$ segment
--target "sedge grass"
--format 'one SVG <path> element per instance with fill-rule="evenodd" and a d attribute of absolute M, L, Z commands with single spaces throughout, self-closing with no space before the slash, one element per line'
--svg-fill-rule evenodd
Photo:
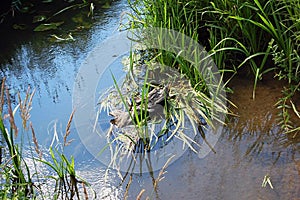
<path fill-rule="evenodd" d="M 155 149 L 160 139 L 166 136 L 165 141 L 166 144 L 175 138 L 182 141 L 183 146 L 187 146 L 196 153 L 199 145 L 194 139 L 203 125 L 207 123 L 213 128 L 215 124 L 211 120 L 219 120 L 216 113 L 220 112 L 227 113 L 226 106 L 220 103 L 219 99 L 215 99 L 204 93 L 196 90 L 191 85 L 191 81 L 185 80 L 185 76 L 174 70 L 167 68 L 161 67 L 152 60 L 147 63 L 142 65 L 137 61 L 133 63 L 129 62 L 129 66 L 135 65 L 135 71 L 140 74 L 135 74 L 133 68 L 129 67 L 126 77 L 120 87 L 112 73 L 112 77 L 115 87 L 108 90 L 99 100 L 99 114 L 103 109 L 108 110 L 107 113 L 114 113 L 114 109 L 122 109 L 131 123 L 127 128 L 118 127 L 114 132 L 112 128 L 108 131 L 107 137 L 108 139 L 105 149 L 109 148 L 111 153 L 111 162 L 109 166 L 119 170 L 121 162 L 128 162 L 128 158 L 132 158 L 130 162 L 138 162 L 138 155 L 143 156 Z M 147 110 L 149 107 L 149 95 L 156 89 L 162 87 L 157 90 L 168 91 L 163 101 L 165 105 L 162 109 L 164 114 L 162 119 L 149 120 Z M 140 99 L 139 106 L 136 101 L 136 93 Z M 133 164 L 127 171 L 132 171 L 135 164 Z M 147 166 L 150 172 L 152 167 L 150 163 Z M 195 70 L 201 80 L 199 72 Z M 125 99 L 130 99 L 129 104 Z M 181 67 L 188 67 L 183 65 L 184 61 Z M 132 84 L 132 88 L 127 86 Z M 219 93 L 223 89 L 219 88 Z M 136 80 L 132 80 L 135 76 Z M 159 83 L 155 82 L 159 79 Z M 133 59 L 128 60 L 133 61 Z M 135 82 L 135 84 L 130 83 Z"/>
<path fill-rule="evenodd" d="M 43 158 L 43 152 L 38 142 L 32 123 L 33 122 L 29 122 L 32 103 L 34 92 L 30 93 L 29 88 L 27 91 L 24 99 L 21 99 L 20 94 L 18 95 L 19 99 L 19 103 L 13 111 L 9 91 L 5 86 L 5 77 L 2 81 L 0 94 L 1 104 L 0 120 L 1 146 L 1 155 L 0 172 L 3 178 L 1 179 L 0 186 L 0 199 L 73 199 L 75 198 L 80 199 L 81 194 L 78 185 L 82 183 L 83 193 L 86 200 L 88 197 L 86 186 L 90 188 L 89 184 L 77 175 L 75 168 L 75 163 L 74 156 L 68 159 L 63 150 L 72 141 L 67 139 L 70 134 L 70 128 L 74 112 L 73 111 L 66 127 L 66 131 L 63 144 L 62 151 L 55 147 L 55 148 L 50 147 L 49 152 L 48 152 L 52 160 L 51 162 Z M 24 145 L 17 143 L 17 137 L 21 137 L 28 132 L 28 128 L 30 128 L 35 151 L 37 156 L 33 154 L 33 147 L 29 144 L 30 153 L 31 157 L 27 155 L 25 157 L 23 150 Z M 21 131 L 18 128 L 15 122 L 15 114 L 17 113 L 17 109 L 21 109 L 19 113 L 22 120 Z M 41 188 L 45 181 L 49 183 L 53 179 L 57 185 L 49 190 L 46 190 Z M 37 165 L 48 166 L 49 172 L 39 172 Z M 33 164 L 34 168 L 28 165 Z M 4 114 L 5 110 L 8 114 Z M 2 108 L 7 108 L 7 111 Z M 43 173 L 47 174 L 44 177 Z M 19 134 L 16 134 L 17 130 Z"/>
<path fill-rule="evenodd" d="M 300 11 L 299 0 L 294 0 L 290 1 L 286 0 L 240 1 L 231 0 L 225 1 L 219 0 L 212 2 L 207 0 L 201 1 L 180 1 L 174 0 L 170 1 L 164 0 L 160 1 L 140 0 L 138 1 L 129 1 L 132 9 L 130 28 L 143 27 L 159 27 L 177 30 L 197 40 L 208 48 L 208 51 L 213 58 L 219 69 L 228 74 L 239 75 L 241 70 L 243 69 L 251 73 L 254 78 L 253 87 L 253 98 L 255 98 L 255 92 L 258 82 L 263 78 L 264 74 L 272 73 L 281 80 L 282 79 L 287 80 L 291 91 L 300 82 L 300 58 L 299 54 L 300 46 L 300 23 L 299 19 Z M 160 63 L 170 66 L 177 66 L 176 55 L 160 51 L 154 52 L 154 57 L 157 56 Z M 186 74 L 195 83 L 200 82 L 197 77 L 190 76 L 193 72 L 190 67 L 185 71 L 180 71 Z M 293 92 L 288 94 L 284 91 L 283 98 L 292 97 L 295 93 Z M 280 120 L 284 124 L 288 117 Z M 278 104 L 290 101 L 284 101 L 278 100 Z M 289 115 L 289 111 L 283 111 L 285 115 Z M 294 92 L 299 93 L 299 89 Z"/>
<path fill-rule="evenodd" d="M 5 175 L 5 179 L 4 188 L 1 192 L 2 198 L 23 198 L 21 197 L 29 198 L 33 193 L 33 186 L 32 175 L 26 162 L 25 162 L 18 144 L 15 143 L 15 137 L 17 137 L 18 131 L 17 127 L 15 123 L 15 118 L 14 120 L 15 113 L 12 109 L 9 92 L 7 88 L 5 89 L 5 78 L 2 83 L 1 92 L 1 99 L 4 99 L 4 91 L 2 90 L 6 90 L 6 99 L 8 110 L 8 114 L 10 126 L 7 128 L 4 124 L 3 114 L 1 111 L 0 122 L 0 129 L 2 138 L 4 143 L 7 148 L 7 155 L 4 154 L 6 160 L 4 164 L 1 162 L 1 170 Z M 3 100 L 1 103 L 1 109 L 5 105 Z M 4 146 L 0 148 L 5 148 Z"/>

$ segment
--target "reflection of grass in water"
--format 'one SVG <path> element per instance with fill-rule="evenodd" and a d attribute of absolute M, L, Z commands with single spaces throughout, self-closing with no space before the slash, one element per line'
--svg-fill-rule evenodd
<path fill-rule="evenodd" d="M 238 147 L 239 151 L 243 157 L 249 161 L 256 160 L 263 158 L 275 164 L 275 163 L 286 162 L 285 160 L 296 156 L 299 152 L 297 150 L 297 146 L 299 143 L 299 138 L 296 131 L 283 133 L 284 131 L 278 121 L 277 111 L 274 105 L 276 103 L 276 99 L 281 89 L 281 85 L 278 85 L 275 80 L 270 79 L 265 82 L 265 85 L 260 85 L 258 88 L 257 98 L 254 100 L 248 98 L 251 94 L 251 88 L 247 87 L 247 82 L 240 79 L 235 80 L 232 85 L 240 84 L 239 86 L 235 86 L 236 94 L 229 98 L 237 103 L 238 109 L 234 109 L 234 112 L 240 117 L 234 117 L 229 119 L 227 133 L 223 135 L 228 141 L 232 141 L 234 146 Z M 287 157 L 283 152 L 289 152 Z M 268 99 L 264 98 L 268 95 Z M 297 118 L 291 119 L 296 120 Z"/>
<path fill-rule="evenodd" d="M 129 76 L 121 83 L 121 88 L 113 75 L 115 89 L 109 89 L 100 101 L 100 112 L 105 109 L 108 113 L 112 113 L 116 109 L 123 109 L 122 113 L 127 116 L 128 123 L 123 123 L 127 126 L 115 127 L 115 124 L 111 123 L 111 128 L 107 134 L 107 146 L 104 148 L 109 148 L 111 152 L 111 161 L 110 166 L 118 170 L 122 162 L 130 162 L 125 174 L 123 176 L 119 170 L 119 175 L 123 184 L 128 177 L 126 191 L 128 192 L 132 179 L 132 176 L 137 163 L 146 160 L 146 166 L 153 181 L 154 193 L 158 183 L 162 178 L 165 168 L 162 169 L 160 175 L 155 179 L 151 162 L 150 152 L 158 148 L 162 148 L 173 140 L 181 140 L 183 146 L 187 146 L 193 151 L 197 153 L 199 149 L 201 150 L 200 146 L 194 138 L 198 133 L 205 141 L 205 135 L 203 129 L 206 128 L 205 124 L 215 126 L 209 114 L 214 113 L 214 109 L 225 112 L 226 112 L 225 105 L 215 105 L 215 109 L 211 108 L 212 100 L 203 93 L 195 91 L 184 77 L 173 70 L 169 71 L 164 71 L 158 68 L 152 68 L 149 66 L 144 69 L 145 73 L 140 73 L 146 78 L 139 84 L 143 85 L 139 87 L 132 87 L 132 90 L 128 90 L 128 84 L 134 81 L 133 76 Z M 149 94 L 156 89 L 159 91 L 167 90 L 163 98 L 164 106 L 162 107 L 163 113 L 163 120 L 157 120 L 157 117 L 153 122 L 149 117 L 149 113 L 145 112 L 149 105 Z M 154 84 L 154 80 L 150 78 L 157 72 L 159 74 L 166 74 L 166 80 L 159 79 L 161 85 Z M 154 126 L 158 127 L 158 129 L 150 129 Z M 161 138 L 165 140 L 160 144 Z M 139 196 L 142 196 L 143 192 L 142 190 Z M 119 129 L 120 133 L 114 132 Z M 144 71 L 141 69 L 136 71 Z"/>

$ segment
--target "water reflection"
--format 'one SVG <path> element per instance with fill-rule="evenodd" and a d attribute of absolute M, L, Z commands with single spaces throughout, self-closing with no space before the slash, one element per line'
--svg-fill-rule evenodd
<path fill-rule="evenodd" d="M 50 137 L 47 133 L 47 127 L 53 121 L 58 121 L 62 124 L 66 124 L 72 109 L 71 94 L 73 87 L 73 83 L 78 69 L 88 54 L 97 44 L 117 31 L 121 17 L 121 13 L 127 10 L 127 1 L 119 1 L 112 4 L 112 9 L 102 10 L 99 12 L 95 12 L 93 27 L 89 30 L 84 30 L 77 32 L 73 35 L 76 41 L 61 43 L 52 43 L 48 41 L 49 36 L 54 33 L 59 35 L 60 31 L 54 32 L 37 33 L 30 31 L 12 33 L 8 30 L 6 35 L 2 36 L 4 47 L 0 49 L 1 60 L 0 71 L 0 77 L 7 77 L 6 83 L 10 89 L 11 95 L 16 99 L 17 92 L 24 94 L 28 87 L 36 88 L 36 93 L 33 102 L 33 108 L 31 114 L 31 119 L 36 129 L 38 139 L 41 143 L 46 145 Z M 68 18 L 72 18 L 72 12 L 69 15 L 64 17 Z M 64 28 L 68 30 L 67 23 Z"/>
<path fill-rule="evenodd" d="M 75 32 L 74 35 L 75 41 L 63 43 L 51 43 L 48 39 L 53 32 L 37 33 L 29 31 L 14 33 L 7 31 L 6 35 L 2 35 L 0 54 L 0 81 L 5 75 L 7 84 L 16 106 L 17 94 L 20 90 L 22 98 L 28 87 L 35 88 L 36 92 L 33 101 L 30 121 L 32 121 L 39 144 L 44 153 L 44 159 L 51 160 L 47 154 L 50 145 L 56 146 L 63 141 L 63 137 L 69 116 L 72 111 L 72 103 L 71 95 L 76 74 L 81 64 L 93 48 L 106 38 L 117 31 L 121 17 L 121 13 L 127 10 L 127 1 L 123 0 L 113 3 L 111 9 L 102 10 L 95 13 L 92 29 Z M 114 171 L 110 172 L 105 176 L 106 167 L 100 163 L 93 160 L 93 156 L 88 153 L 78 137 L 77 132 L 72 123 L 70 138 L 75 140 L 63 151 L 68 156 L 72 155 L 75 157 L 77 173 L 92 184 L 97 193 L 97 199 L 118 199 L 122 198 L 122 187 L 115 188 L 119 183 Z M 31 152 L 23 151 L 29 166 L 34 170 L 35 166 L 31 159 Z M 45 189 L 49 191 L 53 191 L 54 185 L 44 183 Z M 41 167 L 44 173 L 52 171 Z M 21 119 L 16 116 L 17 123 L 21 124 Z M 29 138 L 29 142 L 31 142 L 30 136 L 24 134 L 24 138 Z M 55 34 L 60 34 L 58 29 Z M 69 29 L 66 24 L 65 29 Z M 73 16 L 65 16 L 70 18 Z"/>
<path fill-rule="evenodd" d="M 231 96 L 232 101 L 236 103 L 238 109 L 233 109 L 235 113 L 239 117 L 230 117 L 228 130 L 225 136 L 228 140 L 233 142 L 234 146 L 239 147 L 236 151 L 243 152 L 244 156 L 250 159 L 265 158 L 270 158 L 274 163 L 279 161 L 281 157 L 285 157 L 281 159 L 292 159 L 299 155 L 299 137 L 292 137 L 296 133 L 288 134 L 284 133 L 278 124 L 279 119 L 278 116 L 279 110 L 274 107 L 280 97 L 283 85 L 277 81 L 274 81 L 271 77 L 270 79 L 266 78 L 263 83 L 258 85 L 256 92 L 256 97 L 253 101 L 252 97 L 252 85 L 249 85 L 249 80 L 238 78 L 231 83 L 233 85 L 235 92 Z"/>
<path fill-rule="evenodd" d="M 124 189 L 120 184 L 119 178 L 114 171 L 106 173 L 106 169 L 102 166 L 102 168 L 98 166 L 92 166 L 88 165 L 83 168 L 82 168 L 78 171 L 78 175 L 82 177 L 87 177 L 87 182 L 92 185 L 93 192 L 91 189 L 88 194 L 89 198 L 94 199 L 90 197 L 95 197 L 95 199 L 110 199 L 115 200 L 124 198 Z M 94 160 L 90 160 L 90 163 L 96 163 L 98 162 Z"/>
<path fill-rule="evenodd" d="M 255 100 L 251 99 L 252 93 L 252 84 L 249 85 L 249 80 L 242 79 L 238 79 L 232 82 L 235 92 L 230 98 L 239 108 L 234 110 L 238 117 L 231 117 L 223 134 L 216 146 L 215 145 L 216 154 L 211 153 L 203 159 L 198 159 L 196 155 L 191 151 L 186 153 L 178 160 L 167 168 L 167 172 L 164 179 L 159 183 L 158 192 L 158 197 L 153 194 L 153 188 L 150 175 L 144 175 L 142 184 L 131 188 L 131 194 L 130 198 L 135 198 L 142 189 L 146 189 L 145 195 L 151 196 L 155 199 L 267 199 L 297 199 L 300 195 L 299 187 L 300 183 L 300 157 L 299 140 L 283 133 L 277 124 L 277 111 L 274 106 L 280 94 L 281 86 L 274 83 L 274 81 L 266 81 L 257 88 L 257 95 Z M 269 175 L 274 188 L 266 187 L 261 186 L 265 175 Z M 156 172 L 154 177 L 159 176 Z"/>
<path fill-rule="evenodd" d="M 255 101 L 251 99 L 252 93 L 252 81 L 241 79 L 231 83 L 235 92 L 230 99 L 239 107 L 235 112 L 239 117 L 231 118 L 229 125 L 217 144 L 215 148 L 216 154 L 210 153 L 207 157 L 200 159 L 192 152 L 186 152 L 182 157 L 167 168 L 165 177 L 158 185 L 157 193 L 153 192 L 153 177 L 158 177 L 158 171 L 153 174 L 134 175 L 128 194 L 128 199 L 135 199 L 142 189 L 147 189 L 143 197 L 148 196 L 159 199 L 297 199 L 300 195 L 299 191 L 300 179 L 299 139 L 287 134 L 282 134 L 276 122 L 277 110 L 273 108 L 280 95 L 281 86 L 266 80 L 257 89 L 257 95 Z M 44 40 L 48 34 L 25 34 L 23 38 L 11 36 L 11 43 L 18 39 L 17 44 L 1 48 L 1 67 L 0 77 L 6 76 L 11 93 L 15 96 L 18 91 L 25 92 L 29 86 L 37 89 L 31 114 L 32 121 L 40 144 L 47 147 L 52 143 L 53 135 L 53 128 L 55 123 L 61 140 L 71 111 L 71 92 L 77 71 L 89 52 L 100 42 L 114 32 L 119 24 L 120 17 L 125 7 L 126 1 L 121 1 L 114 4 L 112 8 L 106 12 L 95 16 L 96 20 L 90 31 L 77 32 L 74 43 L 50 43 Z M 76 140 L 65 150 L 68 155 L 74 155 L 77 164 L 78 174 L 89 182 L 97 193 L 97 199 L 123 199 L 128 178 L 121 187 L 119 177 L 115 171 L 109 171 L 108 178 L 105 183 L 105 173 L 106 167 L 94 160 L 81 143 L 75 128 L 71 127 L 71 138 Z M 274 190 L 260 187 L 265 174 L 270 175 Z"/>

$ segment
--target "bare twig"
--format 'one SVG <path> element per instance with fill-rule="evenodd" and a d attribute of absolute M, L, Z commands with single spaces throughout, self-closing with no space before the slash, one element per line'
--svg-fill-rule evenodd
<path fill-rule="evenodd" d="M 128 195 L 129 189 L 131 185 L 132 181 L 132 174 L 130 174 L 129 180 L 126 186 L 126 190 L 124 196 L 124 200 L 127 200 L 128 199 Z"/>
<path fill-rule="evenodd" d="M 83 182 L 82 181 L 83 191 L 85 199 L 86 200 L 88 200 L 88 195 L 87 190 L 85 186 L 85 183 Z"/>
<path fill-rule="evenodd" d="M 136 199 L 137 200 L 141 200 L 141 198 L 143 194 L 146 190 L 144 189 L 142 189 L 138 195 Z"/>
<path fill-rule="evenodd" d="M 155 180 L 153 185 L 154 187 L 154 189 L 156 189 L 159 182 L 164 179 L 163 175 L 166 173 L 166 169 L 171 161 L 175 156 L 176 155 L 172 155 L 166 162 L 160 171 L 157 178 Z"/>

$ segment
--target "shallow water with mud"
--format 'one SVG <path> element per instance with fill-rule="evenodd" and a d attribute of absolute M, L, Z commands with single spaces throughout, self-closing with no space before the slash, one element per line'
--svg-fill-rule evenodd
<path fill-rule="evenodd" d="M 135 199 L 142 189 L 146 189 L 142 197 L 150 196 L 154 199 L 264 199 L 300 199 L 300 144 L 299 137 L 282 133 L 277 120 L 278 110 L 275 106 L 284 84 L 266 76 L 258 85 L 256 91 L 256 98 L 252 99 L 253 81 L 246 78 L 236 78 L 231 81 L 230 86 L 235 92 L 227 96 L 238 108 L 231 107 L 236 116 L 229 117 L 228 126 L 223 129 L 222 135 L 214 148 L 216 153 L 211 152 L 205 157 L 201 159 L 191 151 L 187 151 L 166 169 L 165 178 L 159 182 L 157 189 L 153 189 L 154 179 L 158 176 L 159 172 L 139 174 L 134 174 L 131 179 L 128 175 L 124 183 L 120 185 L 121 181 L 116 171 L 110 169 L 106 183 L 104 177 L 106 166 L 94 159 L 81 142 L 75 128 L 71 128 L 71 138 L 75 139 L 69 147 L 65 149 L 65 153 L 75 156 L 77 172 L 89 182 L 97 193 L 97 199 L 123 199 L 128 185 L 128 199 Z M 95 20 L 91 29 L 79 32 L 75 36 L 76 41 L 65 43 L 51 43 L 45 39 L 50 35 L 46 34 L 28 33 L 26 34 L 18 33 L 9 41 L 1 46 L 1 77 L 5 76 L 13 98 L 15 98 L 18 91 L 22 92 L 26 91 L 29 85 L 36 90 L 31 113 L 31 118 L 40 145 L 46 149 L 53 141 L 54 124 L 58 133 L 58 138 L 62 139 L 63 132 L 72 111 L 72 90 L 75 77 L 80 66 L 90 51 L 99 43 L 116 32 L 123 12 L 127 10 L 126 1 L 119 1 L 114 3 L 110 9 L 104 10 L 95 15 Z M 269 175 L 273 190 L 267 183 L 266 187 L 261 187 L 265 175 Z M 21 123 L 20 119 L 16 120 Z"/>

